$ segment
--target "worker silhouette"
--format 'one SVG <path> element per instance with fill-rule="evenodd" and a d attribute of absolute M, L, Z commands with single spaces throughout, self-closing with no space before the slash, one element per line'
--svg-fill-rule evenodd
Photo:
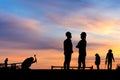
<path fill-rule="evenodd" d="M 105 63 L 107 66 L 108 70 L 111 70 L 112 68 L 112 59 L 115 63 L 115 60 L 111 49 L 109 49 L 107 54 L 106 57 Z"/>
<path fill-rule="evenodd" d="M 25 59 L 22 64 L 21 67 L 21 69 L 28 70 L 30 70 L 30 66 L 34 63 L 37 62 L 36 55 L 33 56 L 35 57 L 30 57 Z"/>
<path fill-rule="evenodd" d="M 72 41 L 71 40 L 72 36 L 70 32 L 66 32 L 66 34 L 65 34 L 67 38 L 68 39 L 64 40 L 64 59 L 65 57 L 64 62 L 64 69 L 65 69 L 69 70 L 70 66 L 71 56 L 73 52 L 73 48 Z"/>
<path fill-rule="evenodd" d="M 99 68 L 100 62 L 100 57 L 98 53 L 96 53 L 95 56 L 95 64 L 97 68 L 97 70 L 101 69 Z"/>
<path fill-rule="evenodd" d="M 81 67 L 82 66 L 83 66 L 83 70 L 84 70 L 86 66 L 85 62 L 86 56 L 86 44 L 87 46 L 86 37 L 86 32 L 82 32 L 80 35 L 81 39 L 78 43 L 76 47 L 77 48 L 79 49 L 79 53 L 78 62 L 78 71 Z"/>

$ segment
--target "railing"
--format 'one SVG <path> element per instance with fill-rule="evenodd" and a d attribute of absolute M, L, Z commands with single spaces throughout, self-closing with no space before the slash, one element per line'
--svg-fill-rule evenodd
<path fill-rule="evenodd" d="M 51 70 L 56 69 L 64 69 L 64 66 L 51 66 Z M 70 66 L 70 69 L 78 69 L 78 67 L 76 66 Z M 85 69 L 89 69 L 92 70 L 93 68 L 93 66 L 88 66 L 90 67 L 85 67 Z M 80 67 L 81 70 L 83 67 Z"/>
<path fill-rule="evenodd" d="M 7 64 L 7 68 L 12 69 L 20 69 L 21 67 L 22 62 L 18 62 L 20 63 L 11 63 Z M 4 63 L 0 63 L 0 68 L 5 68 L 5 64 Z"/>

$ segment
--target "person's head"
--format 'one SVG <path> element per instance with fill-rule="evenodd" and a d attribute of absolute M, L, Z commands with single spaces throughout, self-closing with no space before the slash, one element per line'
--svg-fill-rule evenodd
<path fill-rule="evenodd" d="M 8 60 L 8 58 L 6 58 L 5 61 L 6 63 Z"/>
<path fill-rule="evenodd" d="M 83 32 L 79 35 L 81 35 L 81 39 L 86 39 L 86 35 L 87 37 L 86 32 Z"/>
<path fill-rule="evenodd" d="M 66 32 L 66 37 L 70 39 L 71 38 L 72 38 L 71 34 L 68 30 L 68 32 Z"/>
<path fill-rule="evenodd" d="M 98 54 L 97 52 L 95 55 L 96 57 L 100 55 Z"/>
<path fill-rule="evenodd" d="M 30 60 L 33 61 L 35 59 L 32 57 L 30 57 Z"/>
<path fill-rule="evenodd" d="M 113 51 L 110 49 L 107 51 L 111 53 Z"/>

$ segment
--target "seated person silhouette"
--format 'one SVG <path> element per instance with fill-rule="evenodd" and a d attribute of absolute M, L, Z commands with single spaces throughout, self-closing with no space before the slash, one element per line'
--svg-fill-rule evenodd
<path fill-rule="evenodd" d="M 37 62 L 36 56 L 35 54 L 33 59 L 33 57 L 26 58 L 23 62 L 21 66 L 21 69 L 28 70 L 30 70 L 30 66 L 34 63 Z"/>

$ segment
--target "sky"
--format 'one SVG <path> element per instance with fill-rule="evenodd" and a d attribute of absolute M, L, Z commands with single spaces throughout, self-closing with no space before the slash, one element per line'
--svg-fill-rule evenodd
<path fill-rule="evenodd" d="M 36 54 L 37 58 L 37 63 L 33 64 L 32 63 L 31 69 L 50 69 L 52 64 L 53 65 L 58 65 L 62 66 L 64 61 L 63 41 L 66 39 L 65 33 L 69 30 L 72 34 L 73 51 L 74 51 L 72 55 L 71 66 L 77 66 L 78 64 L 78 48 L 77 50 L 75 46 L 76 46 L 80 39 L 80 33 L 84 31 L 85 32 L 87 33 L 87 51 L 86 62 L 87 66 L 95 65 L 94 64 L 95 54 L 98 53 L 101 57 L 102 61 L 101 65 L 102 69 L 105 65 L 104 64 L 104 60 L 109 49 L 112 49 L 116 62 L 112 64 L 114 64 L 114 69 L 118 63 L 119 65 L 120 51 L 120 36 L 119 38 L 120 32 L 119 33 L 120 27 L 120 1 L 118 0 L 102 0 L 104 1 L 98 0 L 0 0 L 0 64 L 1 62 L 2 64 L 7 56 L 9 60 L 8 63 L 11 63 L 22 62 L 25 58 L 30 57 Z"/>

